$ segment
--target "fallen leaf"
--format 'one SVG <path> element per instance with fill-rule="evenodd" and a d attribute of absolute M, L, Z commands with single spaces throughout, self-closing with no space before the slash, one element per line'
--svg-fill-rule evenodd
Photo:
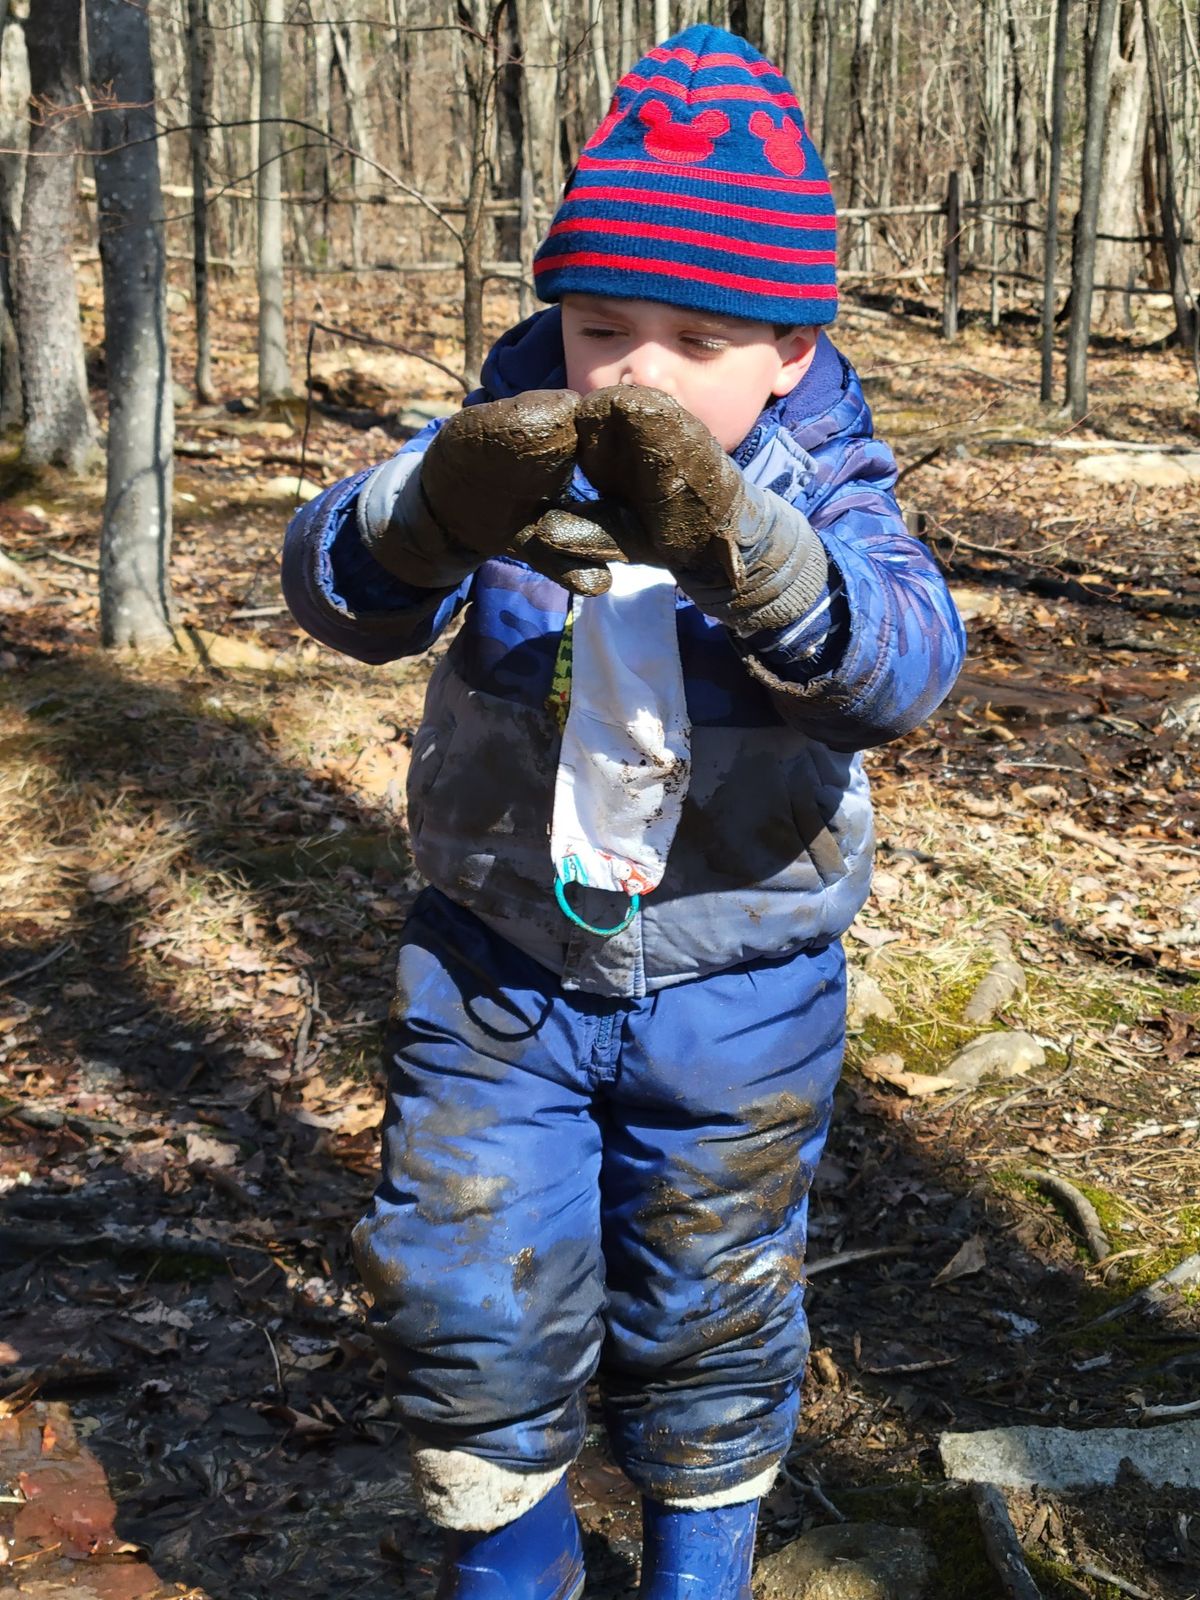
<path fill-rule="evenodd" d="M 951 1259 L 932 1280 L 932 1286 L 938 1286 L 981 1271 L 986 1264 L 986 1255 L 982 1235 L 973 1235 L 963 1244 Z"/>
<path fill-rule="evenodd" d="M 903 1058 L 896 1054 L 878 1054 L 862 1062 L 859 1071 L 871 1081 L 886 1083 L 911 1097 L 920 1097 L 960 1086 L 953 1079 L 910 1071 L 905 1068 Z"/>

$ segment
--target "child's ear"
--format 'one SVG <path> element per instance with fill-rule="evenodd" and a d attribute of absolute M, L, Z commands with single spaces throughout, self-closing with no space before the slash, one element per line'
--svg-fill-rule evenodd
<path fill-rule="evenodd" d="M 772 386 L 772 394 L 779 397 L 789 394 L 802 379 L 812 362 L 819 330 L 811 326 L 792 329 L 777 342 L 782 362 L 776 381 Z"/>

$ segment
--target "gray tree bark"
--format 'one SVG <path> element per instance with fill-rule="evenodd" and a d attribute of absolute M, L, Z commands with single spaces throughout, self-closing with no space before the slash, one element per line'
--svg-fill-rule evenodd
<path fill-rule="evenodd" d="M 4 0 L 0 0 L 0 147 L 19 152 L 11 155 L 0 154 L 0 434 L 21 424 L 23 412 L 19 349 L 16 327 L 15 276 L 11 269 L 19 238 L 28 118 L 29 76 L 22 22 Z"/>
<path fill-rule="evenodd" d="M 258 323 L 258 396 L 260 408 L 289 399 L 295 392 L 288 358 L 284 298 L 282 175 L 282 62 L 285 0 L 263 0 L 260 28 L 261 50 L 257 189 L 259 318 Z"/>
<path fill-rule="evenodd" d="M 86 0 L 93 84 L 95 167 L 104 295 L 109 407 L 106 495 L 101 540 L 100 585 L 102 643 L 109 646 L 162 647 L 173 639 L 168 565 L 172 522 L 173 452 L 173 396 L 166 319 L 166 250 L 162 198 L 155 136 L 155 94 L 147 10 L 139 0 Z"/>
<path fill-rule="evenodd" d="M 1051 112 L 1049 181 L 1044 240 L 1040 399 L 1045 405 L 1052 401 L 1055 298 L 1055 278 L 1058 250 L 1058 212 L 1060 199 L 1064 125 L 1066 112 L 1066 62 L 1070 0 L 1056 0 L 1053 67 L 1051 73 Z"/>
<path fill-rule="evenodd" d="M 1111 46 L 1118 0 L 1099 0 L 1088 74 L 1087 114 L 1082 161 L 1079 217 L 1072 263 L 1071 316 L 1068 339 L 1066 401 L 1074 420 L 1081 420 L 1087 411 L 1087 366 L 1095 265 L 1096 239 Z"/>
<path fill-rule="evenodd" d="M 517 19 L 522 51 L 524 113 L 527 125 L 527 141 L 535 198 L 546 206 L 556 203 L 562 181 L 559 129 L 559 80 L 560 24 L 559 13 L 549 0 L 518 0 Z"/>
<path fill-rule="evenodd" d="M 38 108 L 30 123 L 28 162 L 17 256 L 17 307 L 25 424 L 22 461 L 29 466 L 62 465 L 75 474 L 84 471 L 96 456 L 97 428 L 88 397 L 75 274 L 70 252 L 76 206 L 76 156 L 80 123 L 81 33 L 79 0 L 32 0 L 26 36 L 31 94 Z"/>
<path fill-rule="evenodd" d="M 1097 227 L 1101 235 L 1134 235 L 1141 231 L 1138 204 L 1138 171 L 1144 143 L 1147 62 L 1142 0 L 1121 0 L 1112 48 L 1104 152 Z M 1141 246 L 1102 237 L 1097 241 L 1096 277 L 1102 284 L 1125 285 L 1136 281 L 1145 255 Z M 1131 326 L 1129 296 L 1121 289 L 1099 291 L 1094 319 L 1100 325 Z"/>
<path fill-rule="evenodd" d="M 209 126 L 212 115 L 213 83 L 213 57 L 208 0 L 188 0 L 189 136 L 193 198 L 193 284 L 196 351 L 195 355 L 194 384 L 197 397 L 204 404 L 212 403 L 216 396 L 213 386 L 208 284 L 208 218 Z"/>
<path fill-rule="evenodd" d="M 1200 308 L 1189 284 L 1183 244 L 1180 235 L 1180 217 L 1175 164 L 1164 74 L 1151 14 L 1148 8 L 1145 17 L 1146 45 L 1151 83 L 1151 118 L 1155 151 L 1156 185 L 1160 200 L 1160 219 L 1179 343 L 1190 354 L 1200 387 Z"/>

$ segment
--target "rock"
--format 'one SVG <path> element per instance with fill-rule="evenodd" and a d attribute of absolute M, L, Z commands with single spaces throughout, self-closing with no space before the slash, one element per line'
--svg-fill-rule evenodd
<path fill-rule="evenodd" d="M 976 619 L 996 616 L 1000 614 L 1001 606 L 999 595 L 994 591 L 973 586 L 951 584 L 950 593 L 961 620 L 964 624 Z"/>
<path fill-rule="evenodd" d="M 1026 987 L 1023 969 L 1015 960 L 1010 938 L 1003 930 L 995 929 L 988 935 L 987 946 L 993 957 L 992 964 L 971 995 L 963 1012 L 963 1020 L 974 1025 L 990 1022 L 997 1012 Z"/>
<path fill-rule="evenodd" d="M 984 1034 L 967 1045 L 942 1070 L 942 1075 L 966 1087 L 975 1087 L 988 1075 L 1005 1078 L 1022 1074 L 1045 1063 L 1045 1052 L 1034 1036 L 1021 1029 Z"/>
<path fill-rule="evenodd" d="M 853 963 L 849 963 L 847 969 L 848 996 L 847 1001 L 847 1026 L 850 1032 L 859 1032 L 870 1019 L 893 1020 L 896 1015 L 895 1006 L 884 993 L 878 981 Z"/>
<path fill-rule="evenodd" d="M 990 1482 L 1002 1487 L 1063 1491 L 1115 1485 L 1127 1465 L 1152 1487 L 1200 1488 L 1200 1421 L 1191 1420 L 1144 1429 L 1103 1428 L 1080 1430 L 1058 1428 L 1018 1427 L 942 1435 L 938 1445 L 947 1477 L 966 1482 Z"/>
<path fill-rule="evenodd" d="M 1147 451 L 1131 456 L 1109 454 L 1085 457 L 1076 464 L 1076 475 L 1107 484 L 1134 484 L 1150 487 L 1183 487 L 1200 480 L 1200 451 L 1170 455 L 1157 451 Z"/>
<path fill-rule="evenodd" d="M 310 501 L 322 492 L 320 486 L 291 474 L 272 478 L 259 485 L 257 492 L 259 498 L 291 504 Z"/>
<path fill-rule="evenodd" d="M 1171 703 L 1164 708 L 1160 717 L 1160 725 L 1165 729 L 1177 732 L 1186 739 L 1200 735 L 1200 694 L 1193 693 Z"/>
<path fill-rule="evenodd" d="M 922 1535 L 914 1530 L 873 1523 L 847 1523 L 813 1530 L 759 1563 L 753 1587 L 756 1600 L 921 1600 L 933 1575 L 934 1561 Z"/>
<path fill-rule="evenodd" d="M 287 659 L 277 653 L 268 651 L 251 641 L 217 634 L 190 625 L 174 629 L 175 648 L 203 665 L 226 668 L 242 668 L 254 670 L 280 670 L 289 666 Z"/>

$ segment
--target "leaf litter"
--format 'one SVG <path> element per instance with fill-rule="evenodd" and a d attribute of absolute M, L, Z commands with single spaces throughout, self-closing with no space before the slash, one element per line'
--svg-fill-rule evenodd
<path fill-rule="evenodd" d="M 376 1061 L 395 938 L 417 884 L 404 844 L 404 778 L 429 659 L 370 671 L 317 650 L 280 610 L 276 556 L 284 513 L 268 489 L 295 429 L 196 409 L 180 416 L 182 501 L 175 578 L 191 646 L 156 662 L 114 658 L 98 650 L 92 574 L 38 552 L 92 558 L 100 490 L 43 483 L 0 508 L 0 543 L 41 585 L 13 589 L 0 650 L 0 900 L 0 1362 L 0 1588 L 19 1596 L 58 1592 L 66 1569 L 95 1594 L 431 1596 L 438 1540 L 413 1507 L 401 1434 L 370 1340 L 346 1241 L 376 1172 L 380 1091 Z M 902 490 L 959 591 L 972 645 L 963 685 L 924 729 L 870 758 L 881 836 L 876 892 L 847 946 L 873 997 L 854 1026 L 833 1136 L 811 1202 L 813 1357 L 796 1447 L 763 1512 L 764 1553 L 841 1513 L 931 1528 L 945 1514 L 936 1451 L 941 1434 L 1015 1425 L 1117 1428 L 1192 1402 L 1200 1375 L 1195 1289 L 1168 1278 L 1200 1248 L 1200 857 L 1194 676 L 1200 596 L 1193 488 L 1080 478 L 1036 407 L 1028 341 L 966 333 L 955 361 L 918 326 L 855 318 L 844 319 L 882 431 L 914 469 Z M 1045 1595 L 1107 1592 L 1089 1570 L 1118 1574 L 1161 1600 L 1182 1600 L 1200 1586 L 1195 1495 L 1124 1483 L 1116 1490 L 1008 1498 Z M 1095 351 L 1091 442 L 1138 428 L 1163 444 L 1196 442 L 1185 368 L 1168 357 Z M 627 1594 L 636 1583 L 636 1497 L 606 1456 L 597 1417 L 574 1477 L 596 1596 Z M 341 408 L 360 354 L 340 348 L 323 357 L 330 383 L 308 443 L 328 477 L 387 455 L 403 432 L 378 373 L 362 405 Z M 22 1462 L 48 1420 L 81 1521 L 30 1534 Z M 1045 1057 L 1018 1078 L 944 1087 L 944 1069 L 978 1037 L 1030 1034 Z M 453 320 L 432 283 L 378 317 L 409 343 Z M 1033 1165 L 1087 1196 L 1112 1249 L 1094 1263 L 1070 1205 L 1020 1173 Z M 935 1595 L 983 1597 L 979 1569 L 942 1539 Z"/>

